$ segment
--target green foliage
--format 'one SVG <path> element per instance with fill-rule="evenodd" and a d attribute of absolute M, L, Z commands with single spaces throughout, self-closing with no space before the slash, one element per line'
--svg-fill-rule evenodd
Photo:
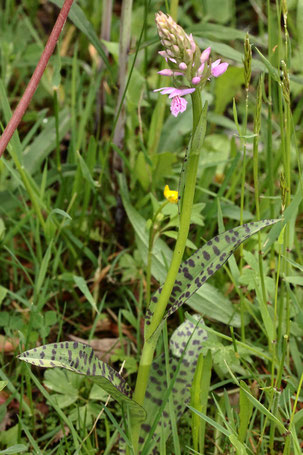
<path fill-rule="evenodd" d="M 92 0 L 74 4 L 55 51 L 29 107 L 0 162 L 0 389 L 0 453 L 72 454 L 118 454 L 118 433 L 126 440 L 131 454 L 129 410 L 144 414 L 125 394 L 118 392 L 120 378 L 113 386 L 107 374 L 126 360 L 122 375 L 133 389 L 142 349 L 144 316 L 147 305 L 147 265 L 151 221 L 162 203 L 165 183 L 177 190 L 186 148 L 191 140 L 192 110 L 190 96 L 186 112 L 173 119 L 167 98 L 152 91 L 173 81 L 157 75 L 161 61 L 154 23 L 154 11 L 163 7 L 178 10 L 178 20 L 188 34 L 192 33 L 201 48 L 212 47 L 212 62 L 219 58 L 230 63 L 227 73 L 207 83 L 201 98 L 208 103 L 208 123 L 200 156 L 193 212 L 184 260 L 210 239 L 244 222 L 281 217 L 283 221 L 245 243 L 211 279 L 198 289 L 189 279 L 191 297 L 185 302 L 190 309 L 203 315 L 209 339 L 202 341 L 201 360 L 204 369 L 205 355 L 212 356 L 209 387 L 188 375 L 184 397 L 188 398 L 190 385 L 198 414 L 186 413 L 181 422 L 175 410 L 173 391 L 184 365 L 160 338 L 153 367 L 165 368 L 167 386 L 150 383 L 153 398 L 162 400 L 163 410 L 147 396 L 145 406 L 151 411 L 144 424 L 152 427 L 148 435 L 143 428 L 141 437 L 153 444 L 160 436 L 159 453 L 243 453 L 300 455 L 303 438 L 302 377 L 303 296 L 302 281 L 302 156 L 302 2 L 256 2 L 193 0 L 186 2 L 132 2 L 131 44 L 127 48 L 126 94 L 122 115 L 126 121 L 121 130 L 122 144 L 112 144 L 121 83 L 119 79 L 122 2 L 115 2 L 110 17 L 105 8 L 112 2 Z M 29 0 L 2 2 L 0 9 L 0 121 L 2 132 L 23 93 L 37 63 L 63 1 L 45 2 Z M 78 375 L 69 370 L 68 348 L 63 357 L 66 368 L 29 369 L 13 355 L 35 347 L 68 339 L 69 334 L 89 340 L 115 337 L 122 347 L 111 357 L 105 375 L 85 378 L 86 366 Z M 157 219 L 151 258 L 150 295 L 164 282 L 179 226 L 178 206 L 168 204 Z M 244 41 L 247 30 L 252 48 L 252 76 L 247 92 L 243 84 Z M 263 76 L 259 135 L 254 137 L 257 82 Z M 169 335 L 185 320 L 183 305 L 166 321 Z M 181 369 L 176 377 L 167 375 L 170 357 L 172 366 Z M 111 399 L 105 408 L 109 392 L 121 402 L 122 407 Z M 172 299 L 181 304 L 183 291 Z M 291 81 L 286 97 L 287 72 Z M 252 160 L 253 141 L 258 143 Z M 105 37 L 103 21 L 109 29 Z M 253 165 L 258 169 L 254 178 Z M 163 352 L 168 350 L 163 364 Z"/>

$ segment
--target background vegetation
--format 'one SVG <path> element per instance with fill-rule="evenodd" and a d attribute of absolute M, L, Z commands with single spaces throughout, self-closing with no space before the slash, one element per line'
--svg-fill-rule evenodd
<path fill-rule="evenodd" d="M 150 223 L 162 202 L 165 183 L 176 190 L 191 129 L 191 108 L 176 119 L 171 116 L 165 99 L 152 91 L 164 85 L 157 73 L 161 66 L 160 49 L 154 21 L 155 11 L 176 9 L 180 25 L 193 34 L 200 48 L 212 47 L 212 55 L 231 63 L 225 75 L 209 83 L 202 96 L 209 102 L 208 127 L 200 164 L 187 256 L 217 233 L 251 220 L 284 216 L 286 221 L 248 241 L 189 303 L 168 320 L 168 334 L 184 320 L 185 311 L 202 313 L 210 332 L 204 348 L 212 357 L 210 389 L 200 384 L 207 419 L 202 453 L 217 454 L 241 453 L 225 432 L 236 432 L 250 454 L 301 453 L 303 437 L 302 350 L 303 321 L 302 280 L 302 105 L 303 5 L 300 0 L 287 2 L 215 0 L 169 2 L 136 0 L 121 32 L 121 2 L 114 2 L 109 35 L 104 24 L 110 24 L 109 2 L 79 0 L 72 12 L 28 111 L 0 162 L 0 366 L 0 379 L 5 387 L 0 393 L 0 448 L 6 453 L 74 453 L 71 425 L 84 441 L 80 453 L 118 453 L 117 430 L 121 417 L 120 407 L 111 400 L 94 428 L 93 424 L 108 396 L 84 378 L 65 371 L 31 369 L 14 358 L 20 350 L 61 340 L 84 340 L 91 343 L 98 355 L 119 369 L 124 362 L 123 375 L 133 385 L 142 343 L 143 314 L 149 290 L 146 267 Z M 5 127 L 31 76 L 58 13 L 59 0 L 45 2 L 8 0 L 0 5 L 0 120 Z M 151 287 L 154 291 L 165 278 L 157 260 L 165 265 L 164 240 L 167 249 L 173 247 L 178 221 L 177 205 L 167 205 L 155 221 Z M 192 422 L 189 410 L 179 424 L 179 443 L 169 440 L 166 453 L 192 453 Z M 252 45 L 252 80 L 244 77 L 244 41 L 247 31 Z M 128 73 L 124 72 L 123 52 L 129 31 L 130 45 L 127 59 Z M 255 401 L 239 390 L 239 381 L 244 380 Z M 123 95 L 126 105 L 120 110 Z M 281 431 L 281 425 L 292 433 Z"/>

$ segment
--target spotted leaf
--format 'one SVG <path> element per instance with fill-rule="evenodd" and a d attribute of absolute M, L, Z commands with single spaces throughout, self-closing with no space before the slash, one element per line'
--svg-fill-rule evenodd
<path fill-rule="evenodd" d="M 190 391 L 198 358 L 203 346 L 203 341 L 207 339 L 207 332 L 186 319 L 173 333 L 170 340 L 169 375 L 170 381 L 178 367 L 179 360 L 184 353 L 172 390 L 173 406 L 175 415 L 177 420 L 180 418 L 190 400 Z M 154 420 L 159 410 L 168 387 L 167 380 L 167 371 L 164 353 L 152 363 L 150 378 L 144 402 L 144 407 L 147 413 L 147 417 L 141 427 L 141 431 L 139 440 L 141 452 L 150 434 Z M 171 426 L 168 401 L 165 406 L 150 443 L 150 448 L 146 453 L 154 455 L 159 454 L 158 448 L 161 434 L 167 440 L 171 432 Z M 121 446 L 120 455 L 126 452 Z M 201 319 L 199 316 L 195 315 L 194 318 Z"/>
<path fill-rule="evenodd" d="M 47 368 L 51 368 L 58 367 L 67 369 L 79 374 L 87 376 L 101 387 L 122 405 L 125 404 L 131 409 L 132 414 L 141 420 L 145 420 L 145 410 L 132 399 L 132 391 L 129 385 L 119 373 L 107 364 L 98 359 L 95 355 L 91 346 L 77 342 L 61 342 L 46 345 L 26 351 L 18 356 L 19 359 L 36 366 Z"/>
<path fill-rule="evenodd" d="M 276 223 L 281 220 L 262 220 L 264 221 L 251 222 L 230 230 L 216 236 L 199 249 L 188 259 L 180 266 L 164 317 L 164 320 L 171 315 L 193 295 L 215 272 L 221 268 L 241 243 L 265 227 Z M 155 292 L 151 300 L 150 306 L 146 313 L 145 320 L 145 333 L 148 338 L 152 335 L 148 328 L 161 292 L 162 286 Z"/>

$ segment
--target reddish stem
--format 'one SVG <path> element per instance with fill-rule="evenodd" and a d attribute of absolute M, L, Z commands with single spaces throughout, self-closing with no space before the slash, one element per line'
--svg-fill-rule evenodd
<path fill-rule="evenodd" d="M 33 74 L 28 84 L 24 93 L 0 139 L 0 157 L 1 157 L 7 146 L 13 134 L 17 128 L 36 90 L 47 64 L 53 52 L 60 34 L 64 25 L 73 2 L 73 0 L 65 0 L 65 1 L 50 35 L 44 50 Z"/>

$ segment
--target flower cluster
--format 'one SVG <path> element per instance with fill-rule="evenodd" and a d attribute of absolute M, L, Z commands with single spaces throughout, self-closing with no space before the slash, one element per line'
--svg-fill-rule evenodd
<path fill-rule="evenodd" d="M 186 79 L 190 86 L 168 87 L 164 87 L 156 90 L 163 94 L 168 94 L 171 101 L 171 112 L 175 117 L 186 110 L 187 101 L 181 97 L 194 92 L 197 88 L 201 88 L 211 77 L 217 77 L 223 74 L 227 69 L 229 63 L 221 63 L 221 58 L 212 63 L 209 60 L 211 51 L 210 47 L 201 52 L 194 40 L 192 34 L 188 35 L 185 32 L 171 17 L 159 11 L 156 15 L 156 23 L 161 42 L 165 50 L 158 52 L 165 60 L 169 67 L 159 72 L 160 75 L 172 77 L 174 78 L 180 76 Z"/>

